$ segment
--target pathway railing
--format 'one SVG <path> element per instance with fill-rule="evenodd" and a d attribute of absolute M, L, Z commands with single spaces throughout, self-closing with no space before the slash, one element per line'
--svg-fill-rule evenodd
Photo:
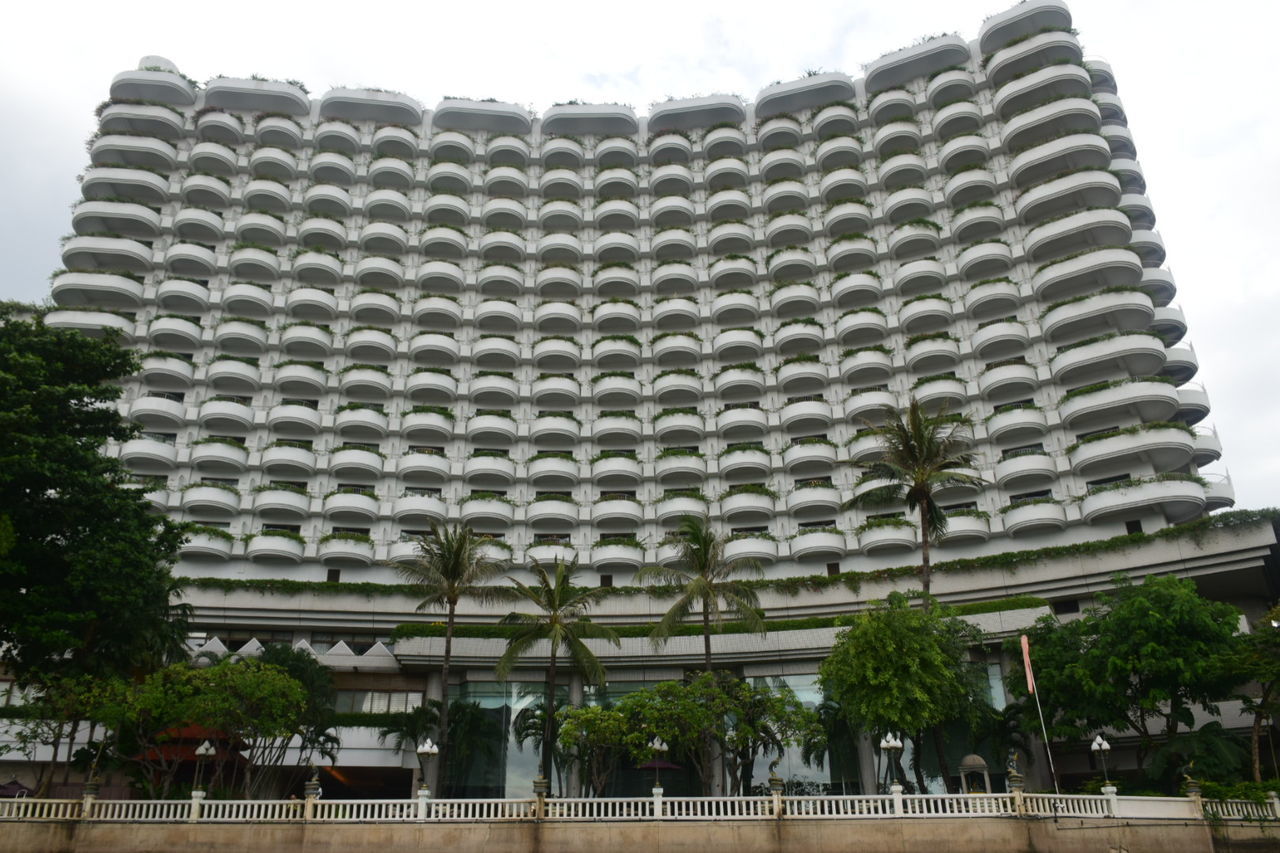
<path fill-rule="evenodd" d="M 424 792 L 414 799 L 376 800 L 327 800 L 310 796 L 302 800 L 206 800 L 202 791 L 187 800 L 100 800 L 90 794 L 81 799 L 0 799 L 0 821 L 67 821 L 159 823 L 398 823 L 431 822 L 477 823 L 511 821 L 758 821 L 762 820 L 986 818 L 1195 819 L 1280 822 L 1280 799 L 1274 793 L 1263 803 L 1244 800 L 1203 800 L 1199 797 L 1121 797 L 1114 795 L 1063 795 L 1039 793 L 906 795 L 899 789 L 888 795 L 784 795 L 779 791 L 766 796 L 666 797 L 659 791 L 648 797 L 576 798 L 432 799 Z"/>

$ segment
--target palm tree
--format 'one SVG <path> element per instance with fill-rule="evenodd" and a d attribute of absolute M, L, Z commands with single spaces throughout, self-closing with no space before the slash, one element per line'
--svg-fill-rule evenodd
<path fill-rule="evenodd" d="M 756 592 L 741 580 L 730 579 L 736 573 L 760 574 L 763 570 L 757 561 L 750 559 L 725 560 L 724 549 L 728 539 L 714 532 L 705 516 L 683 516 L 677 529 L 681 540 L 679 561 L 673 566 L 647 566 L 637 575 L 641 579 L 680 588 L 678 597 L 650 635 L 655 647 L 662 645 L 696 608 L 700 610 L 704 644 L 704 670 L 711 672 L 711 628 L 722 624 L 727 614 L 742 622 L 752 631 L 763 634 L 766 630 Z"/>
<path fill-rule="evenodd" d="M 378 741 L 381 745 L 388 739 L 393 739 L 393 746 L 398 752 L 407 747 L 414 749 L 424 786 L 426 782 L 426 769 L 424 757 L 416 753 L 417 747 L 429 740 L 432 733 L 436 731 L 440 718 L 439 708 L 444 704 L 432 699 L 428 702 L 407 712 L 394 715 L 386 726 L 379 729 Z"/>
<path fill-rule="evenodd" d="M 621 641 L 613 630 L 589 621 L 586 614 L 607 590 L 603 588 L 582 589 L 573 585 L 573 579 L 579 568 L 577 560 L 567 563 L 557 558 L 550 574 L 544 564 L 534 560 L 530 568 L 536 579 L 532 587 L 512 578 L 516 600 L 522 599 L 536 606 L 536 612 L 513 611 L 503 618 L 502 624 L 517 626 L 517 631 L 509 638 L 507 649 L 497 663 L 496 672 L 499 679 L 505 680 L 518 660 L 540 641 L 548 641 L 550 648 L 546 687 L 543 744 L 554 744 L 555 693 L 559 652 L 564 649 L 573 665 L 589 683 L 602 683 L 605 676 L 604 666 L 585 644 L 585 639 L 604 639 L 618 647 Z M 543 747 L 541 757 L 543 778 L 551 780 L 554 749 Z"/>
<path fill-rule="evenodd" d="M 416 611 L 443 607 L 446 612 L 444 647 L 441 675 L 443 700 L 440 705 L 438 725 L 440 782 L 443 786 L 449 738 L 449 680 L 456 609 L 460 600 L 466 598 L 487 602 L 504 599 L 509 591 L 488 584 L 506 571 L 506 564 L 485 555 L 480 549 L 487 538 L 462 525 L 448 526 L 432 523 L 429 532 L 418 541 L 418 557 L 411 563 L 396 563 L 400 576 L 422 597 Z"/>
<path fill-rule="evenodd" d="M 965 485 L 981 486 L 984 480 L 963 470 L 974 466 L 974 457 L 968 439 L 972 423 L 967 417 L 943 413 L 927 415 L 917 400 L 913 398 L 904 417 L 896 408 L 886 407 L 882 410 L 886 421 L 883 427 L 873 427 L 881 437 L 883 457 L 866 466 L 868 478 L 889 480 L 891 484 L 872 490 L 856 499 L 859 504 L 872 505 L 905 501 L 909 510 L 919 512 L 922 550 L 921 576 L 926 610 L 930 607 L 930 548 L 932 539 L 947 531 L 947 516 L 937 502 L 936 495 L 941 488 Z"/>

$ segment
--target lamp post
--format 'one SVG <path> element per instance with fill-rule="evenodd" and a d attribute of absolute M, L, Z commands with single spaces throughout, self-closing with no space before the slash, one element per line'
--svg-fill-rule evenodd
<path fill-rule="evenodd" d="M 899 737 L 893 733 L 887 733 L 882 739 L 879 744 L 881 751 L 888 755 L 890 777 L 892 785 L 897 785 L 898 781 L 896 777 L 896 764 L 895 755 L 899 753 L 903 750 L 903 744 Z"/>
<path fill-rule="evenodd" d="M 420 794 L 425 791 L 427 797 L 430 797 L 430 790 L 427 782 L 426 765 L 427 758 L 439 754 L 439 747 L 428 737 L 416 750 L 422 775 L 422 783 L 420 787 Z"/>
<path fill-rule="evenodd" d="M 203 790 L 202 785 L 202 772 L 204 761 L 209 758 L 214 756 L 216 751 L 209 740 L 205 740 L 194 751 L 197 761 L 195 778 L 193 790 Z"/>
<path fill-rule="evenodd" d="M 659 737 L 655 736 L 648 746 L 654 751 L 655 757 L 655 780 L 654 789 L 661 789 L 660 778 L 661 762 L 665 760 L 665 756 L 670 747 Z"/>
<path fill-rule="evenodd" d="M 1110 787 L 1109 777 L 1106 760 L 1108 754 L 1111 748 L 1110 744 L 1100 734 L 1096 736 L 1091 745 L 1091 749 L 1100 759 L 1104 773 L 1104 780 L 1106 785 Z"/>

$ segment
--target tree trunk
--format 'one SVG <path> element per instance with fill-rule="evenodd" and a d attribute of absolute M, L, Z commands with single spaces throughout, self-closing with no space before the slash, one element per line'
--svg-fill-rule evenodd
<path fill-rule="evenodd" d="M 927 504 L 922 502 L 920 508 L 921 560 L 921 576 L 923 595 L 923 609 L 927 612 L 930 608 L 931 575 L 930 556 L 930 538 L 928 528 Z"/>
<path fill-rule="evenodd" d="M 557 672 L 557 650 L 553 641 L 550 656 L 548 674 L 548 684 L 544 710 L 545 714 L 544 729 L 542 749 L 542 776 L 549 782 L 552 778 L 552 763 L 554 748 L 553 733 L 555 709 L 555 696 Z"/>
<path fill-rule="evenodd" d="M 712 672 L 711 632 L 709 613 L 707 604 L 704 600 L 702 611 L 703 634 L 704 640 L 704 668 L 707 673 Z"/>
<path fill-rule="evenodd" d="M 65 787 L 69 784 L 75 746 L 75 740 L 79 730 L 80 724 L 80 720 L 73 720 L 70 724 L 66 753 L 62 783 Z"/>
<path fill-rule="evenodd" d="M 1261 760 L 1260 747 L 1263 713 L 1255 710 L 1251 733 L 1251 746 L 1253 781 L 1256 783 L 1262 783 L 1261 770 Z"/>
<path fill-rule="evenodd" d="M 921 759 L 923 742 L 923 733 L 919 733 L 912 737 L 914 750 L 913 748 L 912 766 L 916 780 L 917 788 L 917 793 L 923 794 L 928 792 L 928 787 L 923 772 Z"/>
<path fill-rule="evenodd" d="M 439 795 L 444 796 L 446 781 L 446 761 L 448 744 L 449 679 L 456 606 L 456 602 L 450 600 L 448 604 L 444 650 L 441 674 L 442 681 L 441 690 L 442 701 L 438 717 L 438 727 L 437 784 Z"/>
<path fill-rule="evenodd" d="M 952 784 L 951 775 L 940 726 L 935 726 L 931 731 L 931 736 L 944 785 L 944 789 L 948 793 L 958 793 Z"/>

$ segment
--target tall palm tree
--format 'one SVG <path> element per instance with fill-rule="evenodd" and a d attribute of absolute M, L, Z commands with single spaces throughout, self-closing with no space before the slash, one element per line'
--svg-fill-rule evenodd
<path fill-rule="evenodd" d="M 427 741 L 432 733 L 436 733 L 440 718 L 439 709 L 443 703 L 430 699 L 426 703 L 407 712 L 395 714 L 388 724 L 379 729 L 378 741 L 381 745 L 388 739 L 393 739 L 393 746 L 398 752 L 408 747 L 415 751 L 415 756 L 418 761 L 423 785 L 426 785 L 426 769 L 424 757 L 416 752 L 417 748 Z"/>
<path fill-rule="evenodd" d="M 577 560 L 567 563 L 557 558 L 550 573 L 544 564 L 534 560 L 530 568 L 536 579 L 531 587 L 511 577 L 516 598 L 532 604 L 537 608 L 534 612 L 513 611 L 503 618 L 501 623 L 516 626 L 516 632 L 509 638 L 507 649 L 497 663 L 496 672 L 499 679 L 505 680 L 518 660 L 540 641 L 547 641 L 550 647 L 547 673 L 543 745 L 554 744 L 555 694 L 559 653 L 563 649 L 574 666 L 589 683 L 598 684 L 605 680 L 604 666 L 585 644 L 585 639 L 603 639 L 618 647 L 621 641 L 612 629 L 589 621 L 586 614 L 604 594 L 605 588 L 584 589 L 574 586 L 573 579 L 579 568 Z M 541 757 L 543 778 L 551 780 L 554 749 L 543 747 Z"/>
<path fill-rule="evenodd" d="M 679 562 L 672 566 L 647 566 L 638 574 L 639 579 L 678 587 L 681 592 L 650 635 L 655 647 L 661 646 L 697 607 L 700 612 L 704 645 L 704 670 L 711 672 L 711 634 L 713 625 L 720 626 L 728 615 L 744 623 L 752 632 L 764 633 L 766 629 L 755 590 L 733 575 L 740 573 L 761 574 L 762 568 L 757 561 L 746 558 L 727 560 L 723 552 L 728 539 L 714 531 L 706 516 L 688 516 L 681 517 L 678 529 L 681 541 Z"/>
<path fill-rule="evenodd" d="M 905 416 L 894 407 L 884 407 L 885 425 L 875 428 L 881 440 L 882 457 L 866 466 L 868 477 L 892 481 L 889 485 L 873 490 L 855 499 L 858 504 L 871 505 L 905 501 L 908 509 L 919 513 L 922 551 L 921 577 L 926 610 L 930 607 L 930 549 L 932 540 L 947 530 L 947 517 L 935 498 L 941 488 L 965 485 L 981 486 L 984 480 L 962 470 L 973 467 L 975 457 L 970 448 L 971 422 L 967 417 L 942 413 L 931 415 L 925 413 L 918 400 L 912 399 Z"/>
<path fill-rule="evenodd" d="M 438 723 L 440 783 L 442 787 L 447 758 L 449 727 L 449 679 L 457 603 L 466 598 L 485 603 L 507 598 L 508 590 L 489 584 L 507 570 L 506 563 L 486 556 L 481 549 L 487 537 L 477 534 L 465 525 L 444 526 L 433 522 L 428 533 L 418 541 L 418 556 L 412 563 L 396 563 L 400 576 L 423 598 L 416 608 L 418 612 L 443 607 L 446 613 L 444 650 L 441 670 L 442 692 Z"/>

